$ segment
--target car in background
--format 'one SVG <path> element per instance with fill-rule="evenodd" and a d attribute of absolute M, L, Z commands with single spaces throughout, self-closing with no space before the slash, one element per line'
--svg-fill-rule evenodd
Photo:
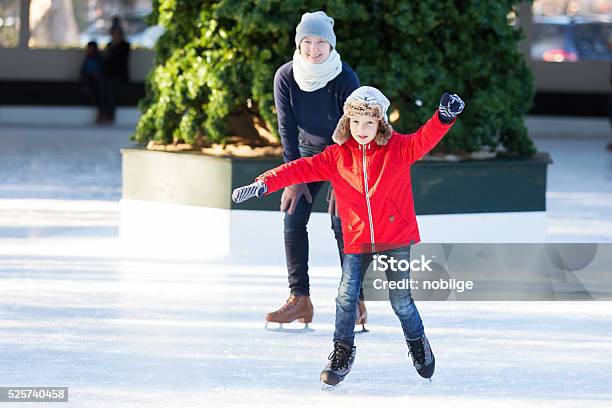
<path fill-rule="evenodd" d="M 533 23 L 533 39 L 530 52 L 532 60 L 552 62 L 572 62 L 584 60 L 612 61 L 612 24 L 609 18 L 603 17 L 540 16 L 539 16 L 534 16 Z"/>

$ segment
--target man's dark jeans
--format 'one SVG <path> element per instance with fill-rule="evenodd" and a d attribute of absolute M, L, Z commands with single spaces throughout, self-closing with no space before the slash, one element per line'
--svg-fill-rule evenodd
<path fill-rule="evenodd" d="M 312 210 L 312 205 L 302 196 L 298 202 L 293 214 L 285 213 L 284 224 L 284 237 L 286 257 L 288 272 L 288 278 L 291 294 L 298 295 L 309 295 L 309 278 L 308 274 L 309 244 L 307 226 Z M 340 261 L 341 266 L 342 264 L 344 255 L 343 250 L 343 241 L 340 218 L 332 214 L 331 219 L 331 226 L 337 242 Z M 313 202 L 325 183 L 323 182 L 308 183 L 307 185 L 313 200 Z"/>
<path fill-rule="evenodd" d="M 308 272 L 309 250 L 309 241 L 308 237 L 307 226 L 312 210 L 312 205 L 302 196 L 298 202 L 293 214 L 285 213 L 284 222 L 284 236 L 286 259 L 287 264 L 290 293 L 294 295 L 309 295 L 309 279 Z M 341 221 L 339 217 L 331 214 L 331 225 L 337 244 L 341 268 L 343 264 L 344 254 L 344 246 L 342 232 Z M 311 146 L 299 145 L 300 153 L 302 157 L 307 157 L 322 152 L 326 146 Z M 319 193 L 326 183 L 324 182 L 307 183 L 313 203 Z M 359 298 L 363 300 L 363 292 L 361 289 Z"/>

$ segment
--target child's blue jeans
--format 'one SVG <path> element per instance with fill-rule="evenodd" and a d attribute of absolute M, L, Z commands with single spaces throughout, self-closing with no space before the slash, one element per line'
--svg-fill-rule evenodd
<path fill-rule="evenodd" d="M 375 253 L 353 254 L 345 254 L 344 259 L 341 279 L 336 300 L 336 314 L 334 342 L 341 341 L 352 346 L 354 342 L 354 332 L 357 309 L 357 303 L 361 286 L 366 271 L 372 262 L 374 255 L 386 255 L 394 258 L 398 261 L 403 260 L 410 261 L 410 246 Z M 412 298 L 410 288 L 404 289 L 389 289 L 389 297 L 391 305 L 401 324 L 406 339 L 413 339 L 419 338 L 425 333 L 421 318 Z M 397 281 L 410 278 L 410 269 L 403 271 L 398 268 L 393 272 L 389 267 L 385 273 L 388 281 Z"/>

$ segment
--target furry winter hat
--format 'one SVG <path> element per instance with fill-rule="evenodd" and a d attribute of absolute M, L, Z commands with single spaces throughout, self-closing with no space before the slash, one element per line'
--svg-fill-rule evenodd
<path fill-rule="evenodd" d="M 350 127 L 350 117 L 360 114 L 366 115 L 380 120 L 377 134 L 374 140 L 378 145 L 386 145 L 391 136 L 392 128 L 388 122 L 387 111 L 390 105 L 389 101 L 378 89 L 368 86 L 362 86 L 351 93 L 345 102 L 343 109 L 344 114 L 340 119 L 332 136 L 333 141 L 341 145 L 351 138 Z"/>
<path fill-rule="evenodd" d="M 332 48 L 336 48 L 336 37 L 333 29 L 334 23 L 334 19 L 330 17 L 323 11 L 317 11 L 312 13 L 308 12 L 303 15 L 300 22 L 296 28 L 295 43 L 298 49 L 303 38 L 308 35 L 319 36 L 325 39 L 330 44 Z"/>

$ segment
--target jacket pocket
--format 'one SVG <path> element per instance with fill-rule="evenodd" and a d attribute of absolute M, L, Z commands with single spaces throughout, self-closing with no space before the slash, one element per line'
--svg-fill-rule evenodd
<path fill-rule="evenodd" d="M 391 203 L 391 209 L 393 213 L 387 214 L 388 218 L 388 220 L 391 224 L 400 223 L 400 225 L 407 226 L 408 224 L 407 220 L 405 219 L 404 215 L 393 199 L 388 199 Z"/>
<path fill-rule="evenodd" d="M 363 233 L 364 226 L 364 222 L 354 210 L 349 206 L 344 207 L 346 208 L 339 208 L 340 216 L 343 228 L 345 229 L 345 234 L 351 235 L 351 238 L 355 238 Z"/>

